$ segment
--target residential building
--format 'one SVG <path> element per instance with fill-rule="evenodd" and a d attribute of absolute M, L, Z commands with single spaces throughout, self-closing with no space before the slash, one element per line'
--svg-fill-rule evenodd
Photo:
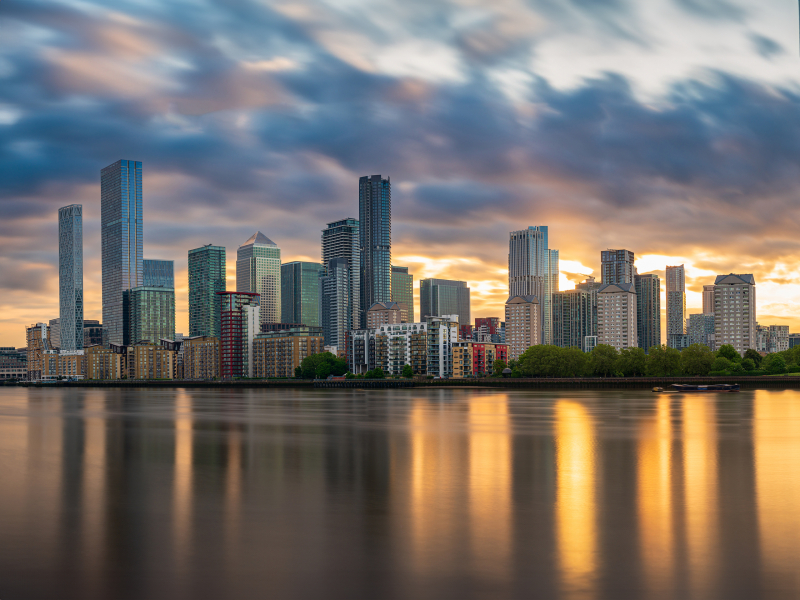
<path fill-rule="evenodd" d="M 151 380 L 166 379 L 173 379 L 174 373 L 175 352 L 155 343 L 138 343 L 131 346 L 124 346 L 124 356 L 127 369 L 127 375 L 129 379 Z"/>
<path fill-rule="evenodd" d="M 93 345 L 85 348 L 86 366 L 86 378 L 96 380 L 117 380 L 128 376 L 123 367 L 124 363 L 123 354 L 110 348 L 105 348 L 101 345 Z"/>
<path fill-rule="evenodd" d="M 661 297 L 660 278 L 655 274 L 634 274 L 634 280 L 637 304 L 637 331 L 638 347 L 643 348 L 647 353 L 653 346 L 661 346 Z"/>
<path fill-rule="evenodd" d="M 354 274 L 346 258 L 331 258 L 327 264 L 327 269 L 320 277 L 320 319 L 326 346 L 337 348 L 344 347 L 347 332 L 358 327 L 360 316 L 353 311 L 350 303 L 353 299 L 351 280 Z"/>
<path fill-rule="evenodd" d="M 405 305 L 407 312 L 407 316 L 404 322 L 415 322 L 414 298 L 413 289 L 413 275 L 409 273 L 408 267 L 405 267 L 392 265 L 391 269 L 392 275 L 392 282 L 391 286 L 392 292 L 392 301 Z"/>
<path fill-rule="evenodd" d="M 487 317 L 483 318 L 475 318 L 475 330 L 485 330 L 485 332 L 491 335 L 498 334 L 501 328 L 501 320 L 497 317 Z"/>
<path fill-rule="evenodd" d="M 800 333 L 790 333 L 788 337 L 788 341 L 789 347 L 790 349 L 795 347 L 796 346 L 800 345 Z"/>
<path fill-rule="evenodd" d="M 17 380 L 19 381 L 27 379 L 27 347 L 24 353 L 21 355 L 17 349 L 13 347 L 0 347 L 0 381 L 5 380 Z"/>
<path fill-rule="evenodd" d="M 84 344 L 83 327 L 84 316 L 83 267 L 82 206 L 77 203 L 58 209 L 59 235 L 59 313 L 60 331 L 59 348 L 70 351 L 82 349 Z"/>
<path fill-rule="evenodd" d="M 322 231 L 322 264 L 327 275 L 331 273 L 330 261 L 334 259 L 344 259 L 346 263 L 338 262 L 337 269 L 341 270 L 346 265 L 350 273 L 347 275 L 349 290 L 346 304 L 351 314 L 347 320 L 347 330 L 361 328 L 361 290 L 360 286 L 361 270 L 361 260 L 359 220 L 350 218 L 328 223 L 326 229 Z M 341 271 L 336 277 L 342 277 Z M 344 344 L 343 337 L 340 344 Z M 340 303 L 342 307 L 345 303 Z"/>
<path fill-rule="evenodd" d="M 703 314 L 714 314 L 714 285 L 704 285 L 702 295 L 702 310 Z"/>
<path fill-rule="evenodd" d="M 83 325 L 84 339 L 83 347 L 87 348 L 91 346 L 103 343 L 103 327 L 99 320 L 84 319 Z"/>
<path fill-rule="evenodd" d="M 189 337 L 210 337 L 219 338 L 221 334 L 220 316 L 221 304 L 216 293 L 227 291 L 226 282 L 226 248 L 209 244 L 188 251 L 189 317 Z"/>
<path fill-rule="evenodd" d="M 43 371 L 46 372 L 44 361 L 44 353 L 51 350 L 50 346 L 49 327 L 47 323 L 38 323 L 26 328 L 27 354 L 27 381 L 37 381 L 42 379 Z"/>
<path fill-rule="evenodd" d="M 258 231 L 237 250 L 236 277 L 236 292 L 258 294 L 260 298 L 260 318 L 262 323 L 281 322 L 281 263 L 280 250 L 276 244 L 262 233 Z"/>
<path fill-rule="evenodd" d="M 348 368 L 352 373 L 359 374 L 379 368 L 389 375 L 401 375 L 403 367 L 407 364 L 411 366 L 414 375 L 426 375 L 428 371 L 428 344 L 427 331 L 428 323 L 402 323 L 391 325 L 382 325 L 375 329 L 354 330 L 348 333 L 346 345 L 346 357 L 348 361 Z"/>
<path fill-rule="evenodd" d="M 463 341 L 484 341 L 482 340 L 475 340 L 474 337 L 476 334 L 475 328 L 470 324 L 464 324 L 459 326 L 459 339 Z"/>
<path fill-rule="evenodd" d="M 396 302 L 376 302 L 367 312 L 367 329 L 374 329 L 381 325 L 392 324 L 398 324 L 408 321 L 403 319 L 406 315 L 405 310 L 401 310 L 400 305 Z"/>
<path fill-rule="evenodd" d="M 324 267 L 318 263 L 294 261 L 281 265 L 281 323 L 301 323 L 308 326 L 316 327 L 320 326 L 320 276 L 324 271 Z"/>
<path fill-rule="evenodd" d="M 748 349 L 756 347 L 756 296 L 755 281 L 752 274 L 731 274 L 716 276 L 714 294 L 715 342 L 718 348 L 727 344 L 732 345 L 742 356 Z"/>
<path fill-rule="evenodd" d="M 597 290 L 603 285 L 593 277 L 587 277 L 583 282 L 576 284 L 576 289 L 590 293 L 592 312 L 592 317 L 593 325 L 592 336 L 597 336 Z"/>
<path fill-rule="evenodd" d="M 552 295 L 553 334 L 552 344 L 564 348 L 576 347 L 585 351 L 587 336 L 593 336 L 596 330 L 594 319 L 595 310 L 592 304 L 592 293 L 584 290 L 576 289 L 561 292 L 557 292 Z"/>
<path fill-rule="evenodd" d="M 453 376 L 453 345 L 459 341 L 458 333 L 458 315 L 443 315 L 439 317 L 426 317 L 427 327 L 427 374 L 435 377 L 446 378 Z"/>
<path fill-rule="evenodd" d="M 421 279 L 420 284 L 420 314 L 423 319 L 434 316 L 457 315 L 460 324 L 464 325 L 471 324 L 470 301 L 470 290 L 466 282 L 440 279 Z"/>
<path fill-rule="evenodd" d="M 359 220 L 361 280 L 360 284 L 361 298 L 360 306 L 362 311 L 361 322 L 362 327 L 366 325 L 366 311 L 377 302 L 392 301 L 391 288 L 392 279 L 391 270 L 391 189 L 390 178 L 383 179 L 381 175 L 361 176 L 359 182 Z"/>
<path fill-rule="evenodd" d="M 769 353 L 781 352 L 789 349 L 790 345 L 789 330 L 788 326 L 775 325 L 761 326 L 756 323 L 756 344 L 755 348 L 758 352 L 766 354 Z"/>
<path fill-rule="evenodd" d="M 321 327 L 300 326 L 287 330 L 256 334 L 253 343 L 253 376 L 257 378 L 290 378 L 295 376 L 295 370 L 302 362 L 307 357 L 324 351 L 324 339 Z"/>
<path fill-rule="evenodd" d="M 623 249 L 608 249 L 601 252 L 601 284 L 610 284 L 633 283 L 635 271 L 634 262 L 634 252 Z"/>
<path fill-rule="evenodd" d="M 762 326 L 756 323 L 756 332 L 755 336 L 756 340 L 755 347 L 756 351 L 762 354 L 767 354 L 769 351 L 769 326 Z"/>
<path fill-rule="evenodd" d="M 598 303 L 598 344 L 604 344 L 612 346 L 619 350 L 638 347 L 637 300 L 634 282 L 605 284 L 597 291 Z"/>
<path fill-rule="evenodd" d="M 524 297 L 535 296 L 540 303 L 539 314 L 540 322 L 539 327 L 542 337 L 538 343 L 552 344 L 552 320 L 551 295 L 559 290 L 559 259 L 558 250 L 549 249 L 548 226 L 531 226 L 524 230 L 510 232 L 509 247 L 509 297 Z"/>
<path fill-rule="evenodd" d="M 508 346 L 509 360 L 515 360 L 530 347 L 542 343 L 540 304 L 536 296 L 530 295 L 525 296 L 517 295 L 509 298 L 505 305 L 506 342 Z"/>
<path fill-rule="evenodd" d="M 101 237 L 102 259 L 102 312 L 104 345 L 112 344 L 129 344 L 128 315 L 124 309 L 123 292 L 143 285 L 142 182 L 142 163 L 138 161 L 120 160 L 101 170 Z"/>
<path fill-rule="evenodd" d="M 56 378 L 67 380 L 82 380 L 86 377 L 87 371 L 87 366 L 85 353 L 83 349 L 77 350 L 59 350 L 56 356 Z"/>
<path fill-rule="evenodd" d="M 689 339 L 689 335 L 684 333 L 685 334 L 669 334 L 668 339 L 667 345 L 671 348 L 682 350 L 686 348 L 690 345 Z"/>
<path fill-rule="evenodd" d="M 54 319 L 49 319 L 49 329 L 50 349 L 58 349 L 60 346 L 60 318 Z"/>
<path fill-rule="evenodd" d="M 708 346 L 712 351 L 716 349 L 714 341 L 715 319 L 713 314 L 690 314 L 687 324 L 688 336 L 688 345 L 699 344 Z"/>
<path fill-rule="evenodd" d="M 481 377 L 491 375 L 493 371 L 493 363 L 497 360 L 508 361 L 507 345 L 501 344 L 483 343 L 463 341 L 453 344 L 453 377 L 458 378 Z"/>
<path fill-rule="evenodd" d="M 666 320 L 668 343 L 671 347 L 675 347 L 670 340 L 675 339 L 681 339 L 670 337 L 674 335 L 682 335 L 686 333 L 686 304 L 685 281 L 685 272 L 684 265 L 666 267 L 666 291 L 667 313 Z"/>
<path fill-rule="evenodd" d="M 259 305 L 260 298 L 258 294 L 246 292 L 217 292 L 221 302 L 221 337 L 220 341 L 221 365 L 221 374 L 222 378 L 252 377 L 253 373 L 251 360 L 254 338 L 259 333 L 261 324 Z"/>
<path fill-rule="evenodd" d="M 214 337 L 206 336 L 193 336 L 182 341 L 181 350 L 183 354 L 183 378 L 188 379 L 209 380 L 221 377 L 220 353 L 220 340 Z"/>
<path fill-rule="evenodd" d="M 146 287 L 157 287 L 174 289 L 174 261 L 169 260 L 151 259 L 143 259 L 143 281 L 142 285 Z"/>
<path fill-rule="evenodd" d="M 175 294 L 173 288 L 140 286 L 125 292 L 125 301 L 129 311 L 130 337 L 134 344 L 146 341 L 157 343 L 161 338 L 174 339 L 175 333 Z"/>

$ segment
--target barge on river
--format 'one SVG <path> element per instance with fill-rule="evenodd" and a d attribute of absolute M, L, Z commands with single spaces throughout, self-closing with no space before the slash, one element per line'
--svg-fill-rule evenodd
<path fill-rule="evenodd" d="M 652 390 L 655 392 L 692 393 L 719 392 L 739 392 L 740 388 L 739 384 L 722 384 L 709 384 L 705 385 L 693 384 L 673 384 L 665 390 L 664 388 L 657 387 Z"/>

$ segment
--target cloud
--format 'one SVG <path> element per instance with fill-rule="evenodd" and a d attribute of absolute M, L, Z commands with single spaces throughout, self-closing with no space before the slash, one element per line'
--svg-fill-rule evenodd
<path fill-rule="evenodd" d="M 753 32 L 750 36 L 753 46 L 758 54 L 764 58 L 769 59 L 777 55 L 782 54 L 786 51 L 783 46 L 771 38 L 754 33 Z"/>

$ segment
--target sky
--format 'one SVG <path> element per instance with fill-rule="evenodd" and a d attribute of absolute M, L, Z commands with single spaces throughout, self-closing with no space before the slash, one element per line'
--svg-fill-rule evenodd
<path fill-rule="evenodd" d="M 101 318 L 100 169 L 122 158 L 144 161 L 144 257 L 175 260 L 177 331 L 187 333 L 187 251 L 208 243 L 227 246 L 229 289 L 235 289 L 235 249 L 259 229 L 280 246 L 283 261 L 320 259 L 320 231 L 332 220 L 358 216 L 358 176 L 376 174 L 392 177 L 393 264 L 409 266 L 414 276 L 462 279 L 471 284 L 473 317 L 501 316 L 507 293 L 508 232 L 532 225 L 549 225 L 550 246 L 560 250 L 562 290 L 598 271 L 601 249 L 622 247 L 636 252 L 638 271 L 664 274 L 665 265 L 686 264 L 688 312 L 699 312 L 702 286 L 725 272 L 756 275 L 758 321 L 800 329 L 800 193 L 800 59 L 797 4 L 788 0 L 333 0 L 264 1 L 250 0 L 117 0 L 4 0 L 0 4 L 0 346 L 24 346 L 26 325 L 58 317 L 58 208 L 73 203 L 83 204 L 85 319 Z"/>

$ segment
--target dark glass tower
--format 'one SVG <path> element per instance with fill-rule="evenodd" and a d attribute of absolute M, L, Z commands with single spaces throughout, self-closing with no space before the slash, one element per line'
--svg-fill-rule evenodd
<path fill-rule="evenodd" d="M 221 306 L 217 292 L 226 292 L 226 251 L 225 247 L 209 245 L 190 250 L 188 254 L 189 300 L 189 336 L 207 336 L 220 338 L 221 332 L 220 316 Z"/>
<path fill-rule="evenodd" d="M 83 300 L 82 205 L 71 205 L 59 209 L 59 322 L 61 334 L 58 346 L 63 350 L 79 350 L 84 348 L 83 317 L 84 313 Z"/>
<path fill-rule="evenodd" d="M 361 299 L 361 326 L 366 328 L 366 312 L 375 302 L 391 302 L 391 187 L 389 178 L 383 179 L 380 175 L 362 176 L 359 181 L 359 208 L 361 275 L 360 279 Z"/>
<path fill-rule="evenodd" d="M 300 324 L 317 327 L 320 325 L 320 276 L 323 270 L 323 265 L 316 263 L 295 261 L 281 265 L 281 322 L 288 324 Z"/>
<path fill-rule="evenodd" d="M 346 268 L 350 270 L 347 279 L 349 288 L 348 297 L 346 305 L 351 313 L 347 320 L 347 330 L 360 328 L 361 308 L 360 266 L 361 262 L 359 224 L 359 220 L 352 218 L 348 218 L 326 224 L 327 228 L 322 231 L 322 265 L 325 273 L 330 274 L 330 262 L 334 259 L 344 259 L 346 263 L 337 263 L 339 272 L 337 276 L 341 276 L 341 269 Z M 326 345 L 331 345 L 326 341 Z"/>
<path fill-rule="evenodd" d="M 655 274 L 635 274 L 634 279 L 637 301 L 637 311 L 638 345 L 647 352 L 652 346 L 661 346 L 661 312 L 660 299 L 661 295 L 660 278 Z"/>
<path fill-rule="evenodd" d="M 123 292 L 143 285 L 142 188 L 142 163 L 138 161 L 120 160 L 101 170 L 101 231 L 102 253 L 102 308 L 104 332 L 104 344 L 129 344 L 130 340 L 128 319 L 123 306 Z"/>

